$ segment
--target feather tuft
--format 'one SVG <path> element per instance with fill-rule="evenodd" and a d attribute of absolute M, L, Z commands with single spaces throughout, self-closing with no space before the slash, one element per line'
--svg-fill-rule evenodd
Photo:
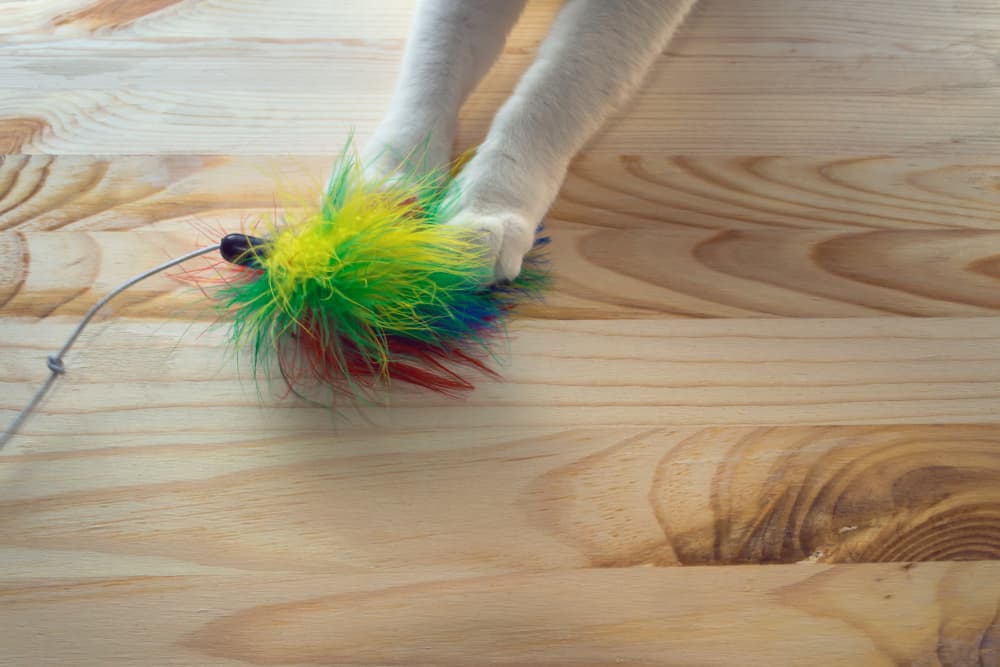
<path fill-rule="evenodd" d="M 523 300 L 539 296 L 548 283 L 542 253 L 549 239 L 540 236 L 525 262 L 522 274 L 513 284 L 483 288 L 491 272 L 479 241 L 465 228 L 442 224 L 450 217 L 454 200 L 448 187 L 453 175 L 399 173 L 382 183 L 366 182 L 360 162 L 349 146 L 337 161 L 325 195 L 318 206 L 292 209 L 258 220 L 262 238 L 247 237 L 242 253 L 210 282 L 191 278 L 211 296 L 229 322 L 232 345 L 250 355 L 255 376 L 264 368 L 276 365 L 288 387 L 297 394 L 306 383 L 319 383 L 345 395 L 370 397 L 396 380 L 453 396 L 473 388 L 468 372 L 497 377 L 489 364 L 492 339 L 504 332 L 505 316 Z"/>

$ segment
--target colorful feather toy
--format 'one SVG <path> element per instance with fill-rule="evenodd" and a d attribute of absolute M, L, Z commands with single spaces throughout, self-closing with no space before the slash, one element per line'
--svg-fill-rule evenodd
<path fill-rule="evenodd" d="M 464 373 L 471 370 L 497 376 L 487 363 L 492 339 L 504 331 L 504 317 L 526 298 L 539 296 L 547 281 L 542 250 L 549 239 L 538 235 L 515 283 L 484 288 L 493 270 L 475 231 L 446 224 L 455 208 L 454 170 L 445 176 L 400 172 L 380 183 L 366 182 L 361 163 L 348 146 L 338 161 L 321 204 L 259 221 L 266 229 L 263 237 L 230 233 L 219 242 L 176 257 L 123 282 L 90 307 L 59 351 L 47 357 L 48 377 L 0 436 L 0 450 L 14 435 L 61 374 L 67 373 L 63 359 L 88 323 L 113 298 L 147 278 L 218 250 L 223 261 L 174 276 L 202 288 L 231 323 L 231 341 L 237 349 L 249 350 L 255 377 L 261 368 L 275 362 L 289 390 L 299 394 L 310 381 L 356 398 L 375 397 L 394 380 L 452 395 L 474 387 Z"/>
<path fill-rule="evenodd" d="M 198 280 L 205 272 L 187 273 L 212 297 L 230 326 L 233 346 L 249 353 L 255 374 L 274 363 L 291 392 L 299 393 L 310 382 L 353 396 L 371 398 L 396 380 L 450 395 L 474 388 L 467 376 L 470 371 L 496 376 L 487 361 L 492 354 L 492 341 L 504 331 L 505 317 L 520 301 L 539 296 L 547 281 L 543 250 L 549 239 L 539 235 L 518 279 L 511 284 L 483 287 L 493 274 L 479 241 L 467 228 L 445 224 L 454 209 L 453 172 L 447 175 L 400 172 L 380 183 L 366 182 L 360 160 L 348 148 L 337 161 L 325 195 L 318 206 L 259 220 L 266 230 L 262 237 L 232 233 L 223 239 L 220 249 L 225 262 L 221 281 Z"/>

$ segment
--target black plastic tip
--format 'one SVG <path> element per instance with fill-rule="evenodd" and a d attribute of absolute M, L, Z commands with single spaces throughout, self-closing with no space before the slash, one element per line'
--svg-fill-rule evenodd
<path fill-rule="evenodd" d="M 234 233 L 224 236 L 220 243 L 220 255 L 228 262 L 256 269 L 261 268 L 259 259 L 263 258 L 266 244 L 264 240 L 245 234 Z"/>

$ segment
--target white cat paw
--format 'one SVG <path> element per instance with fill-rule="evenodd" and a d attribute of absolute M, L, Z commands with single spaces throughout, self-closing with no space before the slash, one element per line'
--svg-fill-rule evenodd
<path fill-rule="evenodd" d="M 534 245 L 535 235 L 537 225 L 516 212 L 498 212 L 484 213 L 471 210 L 467 210 L 457 213 L 448 224 L 463 226 L 477 232 L 486 252 L 486 257 L 493 267 L 493 283 L 512 282 L 520 274 L 524 258 Z"/>

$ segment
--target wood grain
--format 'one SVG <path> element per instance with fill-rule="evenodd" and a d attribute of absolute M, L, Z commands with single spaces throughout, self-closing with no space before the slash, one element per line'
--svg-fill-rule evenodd
<path fill-rule="evenodd" d="M 84 23 L 89 30 L 104 28 L 117 29 L 128 25 L 140 18 L 155 14 L 177 5 L 182 0 L 143 0 L 139 2 L 119 0 L 97 0 L 78 10 L 58 15 L 52 20 L 52 24 L 57 27 L 69 24 Z"/>
<path fill-rule="evenodd" d="M 999 573 L 995 563 L 950 564 L 602 570 L 511 574 L 416 581 L 387 574 L 360 576 L 285 575 L 266 580 L 235 574 L 91 578 L 74 580 L 5 581 L 0 591 L 6 608 L 15 612 L 6 651 L 17 664 L 56 665 L 70 655 L 79 666 L 151 663 L 162 665 L 335 665 L 358 664 L 399 665 L 663 665 L 742 665 L 845 664 L 884 667 L 901 664 L 952 667 L 996 664 L 999 631 L 996 621 Z M 89 613 L 73 613 L 82 603 Z"/>
<path fill-rule="evenodd" d="M 751 156 L 742 158 L 666 156 L 653 153 L 615 157 L 583 156 L 575 162 L 549 219 L 603 228 L 689 230 L 859 231 L 880 230 L 1000 230 L 1000 162 L 991 157 L 900 158 L 896 157 L 812 158 Z M 153 156 L 4 156 L 0 163 L 0 229 L 55 230 L 190 229 L 191 217 L 271 210 L 284 196 L 306 198 L 322 185 L 330 167 L 328 158 L 311 156 L 230 156 L 194 154 Z"/>
<path fill-rule="evenodd" d="M 615 160 L 587 155 L 576 161 L 551 215 L 601 226 L 635 226 L 637 221 L 651 221 L 689 228 L 724 229 L 764 228 L 780 230 L 801 229 L 942 229 L 965 228 L 997 229 L 1000 221 L 1000 168 L 994 157 L 910 158 L 867 156 L 812 158 L 755 156 L 737 158 L 670 156 L 654 153 L 623 156 Z"/>
<path fill-rule="evenodd" d="M 326 573 L 395 570 L 412 573 L 485 572 L 510 569 L 795 563 L 854 563 L 999 559 L 1000 555 L 1000 432 L 994 424 L 680 428 L 531 426 L 513 418 L 470 441 L 464 429 L 445 418 L 400 429 L 325 428 L 317 415 L 294 409 L 295 429 L 280 415 L 236 410 L 240 422 L 225 413 L 217 389 L 197 380 L 204 406 L 187 408 L 190 429 L 163 428 L 157 413 L 169 410 L 151 383 L 130 385 L 148 397 L 144 407 L 131 406 L 131 424 L 91 414 L 66 418 L 55 399 L 30 425 L 20 447 L 5 460 L 1 549 L 30 553 L 80 553 L 139 568 L 158 558 L 172 571 L 284 570 Z M 68 429 L 85 422 L 92 439 L 84 445 Z"/>
<path fill-rule="evenodd" d="M 997 160 L 1000 14 L 994 2 L 773 0 L 751 4 L 703 0 L 639 93 L 577 158 L 548 218 L 555 285 L 545 302 L 522 309 L 497 360 L 504 377 L 455 402 L 396 387 L 386 407 L 329 409 L 280 396 L 280 385 L 255 386 L 202 296 L 168 276 L 154 277 L 111 303 L 66 358 L 67 373 L 0 456 L 0 663 L 14 665 L 718 665 L 997 666 L 1000 659 L 1000 164 Z M 0 423 L 6 423 L 46 375 L 45 361 L 88 307 L 124 279 L 274 211 L 278 193 L 313 197 L 349 130 L 365 139 L 389 100 L 413 1 L 233 0 L 18 0 L 0 11 L 0 153 L 0 224 Z M 560 2 L 530 2 L 502 57 L 464 108 L 457 150 L 475 144 L 537 50 Z"/>
<path fill-rule="evenodd" d="M 346 413 L 336 420 L 326 409 L 281 399 L 281 382 L 257 394 L 245 367 L 226 353 L 224 329 L 191 323 L 182 310 L 175 321 L 139 321 L 113 316 L 113 310 L 81 343 L 80 350 L 67 364 L 80 364 L 51 395 L 39 418 L 26 428 L 23 443 L 38 446 L 60 433 L 167 433 L 178 420 L 198 415 L 186 428 L 209 431 L 272 432 L 298 428 L 325 433 L 359 429 L 420 430 L 440 427 L 477 430 L 506 427 L 635 426 L 739 424 L 996 423 L 1000 381 L 1000 318 L 895 319 L 802 319 L 654 321 L 650 320 L 522 322 L 513 330 L 511 344 L 498 350 L 502 382 L 483 381 L 481 388 L 462 400 L 431 397 L 396 387 L 389 407 L 363 410 L 364 421 L 341 404 Z M 74 321 L 53 317 L 38 321 L 9 318 L 3 357 L 8 376 L 3 405 L 7 417 L 26 399 L 45 373 L 44 357 L 67 336 Z M 197 382 L 198 392 L 192 396 L 190 382 Z"/>
<path fill-rule="evenodd" d="M 185 0 L 168 4 L 166 0 L 132 2 L 117 4 L 114 15 L 107 11 L 115 0 L 48 0 L 43 3 L 27 1 L 13 3 L 0 19 L 0 35 L 6 35 L 10 41 L 24 42 L 85 37 L 112 38 L 136 38 L 154 43 L 158 40 L 174 38 L 230 40 L 234 38 L 297 41 L 338 38 L 403 40 L 406 36 L 413 7 L 413 0 L 386 0 L 375 5 L 359 0 L 340 0 L 335 9 L 323 0 L 290 0 L 278 7 L 267 0 Z M 543 0 L 548 6 L 539 8 L 537 15 L 545 16 L 554 5 L 552 0 Z"/>
<path fill-rule="evenodd" d="M 559 241 L 553 248 L 555 290 L 544 307 L 530 307 L 528 315 L 549 318 L 767 317 L 868 317 L 883 314 L 930 317 L 996 315 L 1000 303 L 998 251 L 1000 167 L 984 160 L 878 159 L 837 160 L 769 159 L 631 159 L 622 160 L 580 159 L 547 223 Z M 7 284 L 9 314 L 80 313 L 115 284 L 159 262 L 249 224 L 256 215 L 272 212 L 281 187 L 304 197 L 318 189 L 327 168 L 326 160 L 308 157 L 146 156 L 122 158 L 12 156 L 0 163 L 0 228 L 26 233 L 38 230 L 161 230 L 132 237 L 105 233 L 38 235 L 4 241 L 12 253 L 7 262 L 32 281 Z M 122 298 L 122 311 L 138 315 L 185 305 L 177 285 L 158 279 Z M 28 270 L 29 256 L 45 262 L 46 270 Z"/>
<path fill-rule="evenodd" d="M 411 2 L 386 3 L 375 10 L 355 1 L 329 9 L 314 0 L 276 8 L 260 2 L 155 2 L 134 3 L 99 2 L 53 3 L 50 12 L 34 6 L 14 13 L 0 33 L 23 35 L 0 46 L 0 118 L 18 118 L 22 126 L 47 128 L 18 142 L 29 153 L 336 153 L 352 127 L 364 138 L 372 131 L 390 96 L 395 68 L 410 19 Z M 752 10 L 721 0 L 705 0 L 651 75 L 646 87 L 588 148 L 590 153 L 653 152 L 692 155 L 801 155 L 855 153 L 861 146 L 866 154 L 986 154 L 996 152 L 995 111 L 1000 103 L 1000 78 L 992 55 L 1000 43 L 998 8 L 991 2 L 946 3 L 930 0 L 908 3 L 904 13 L 892 3 L 846 2 L 833 11 L 822 0 L 775 0 Z M 534 54 L 558 3 L 532 3 L 498 66 L 467 103 L 459 142 L 464 146 L 480 141 L 492 116 Z M 93 34 L 108 35 L 100 40 L 73 41 Z"/>
<path fill-rule="evenodd" d="M 520 315 L 540 319 L 623 319 L 767 317 L 870 317 L 887 314 L 928 317 L 995 316 L 1000 310 L 1000 268 L 995 251 L 1000 247 L 1000 232 L 975 230 L 858 232 L 854 233 L 734 231 L 716 233 L 688 230 L 660 231 L 654 227 L 623 230 L 554 222 L 549 229 L 560 241 L 552 253 L 554 287 L 544 303 L 525 305 Z M 98 299 L 131 276 L 202 245 L 218 241 L 225 230 L 238 231 L 242 228 L 237 215 L 217 219 L 218 227 L 190 220 L 188 232 L 75 232 L 41 233 L 0 232 L 0 252 L 8 277 L 0 283 L 0 304 L 10 316 L 81 315 Z M 204 296 L 182 281 L 182 268 L 147 281 L 115 299 L 114 313 L 138 317 L 178 317 L 181 311 L 194 320 L 216 319 Z M 202 270 L 219 261 L 215 257 L 188 262 L 186 270 Z"/>

